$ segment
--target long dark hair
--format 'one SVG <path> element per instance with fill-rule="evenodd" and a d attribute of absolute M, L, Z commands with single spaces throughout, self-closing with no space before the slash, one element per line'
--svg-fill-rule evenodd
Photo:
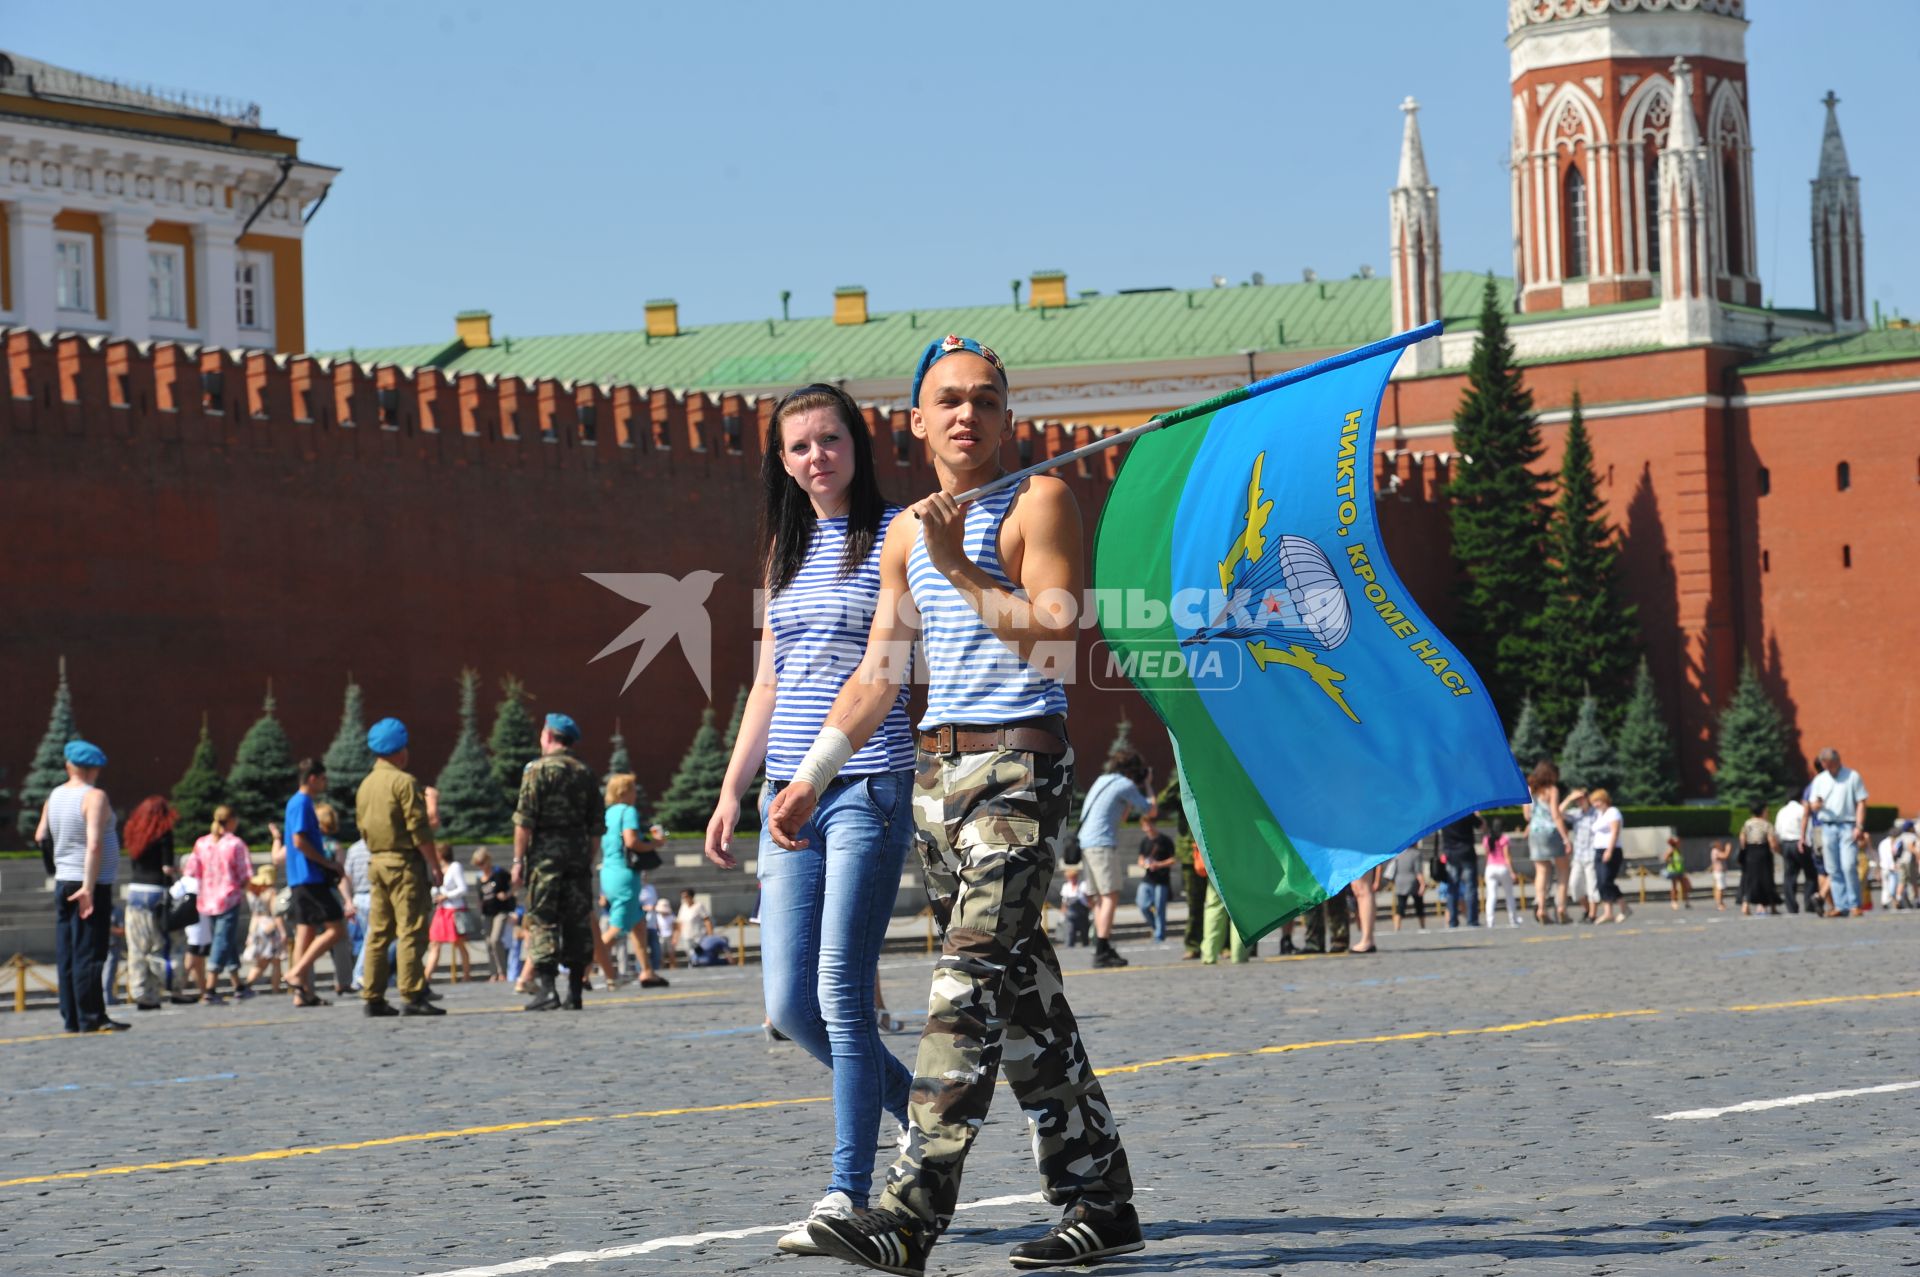
<path fill-rule="evenodd" d="M 762 458 L 762 475 L 765 498 L 761 523 L 768 591 L 775 594 L 789 585 L 806 559 L 816 519 L 808 496 L 786 471 L 781 461 L 783 423 L 789 416 L 823 407 L 835 410 L 853 442 L 855 471 L 849 487 L 848 523 L 840 569 L 841 580 L 851 576 L 867 558 L 884 530 L 881 525 L 886 502 L 877 482 L 870 434 L 862 412 L 844 389 L 818 382 L 789 393 L 780 401 L 770 419 Z"/>

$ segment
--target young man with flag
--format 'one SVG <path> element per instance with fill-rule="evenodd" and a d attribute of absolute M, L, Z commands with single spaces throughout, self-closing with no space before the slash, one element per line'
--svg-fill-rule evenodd
<path fill-rule="evenodd" d="M 957 497 L 1000 476 L 1000 448 L 1012 425 L 1005 368 L 989 348 L 952 335 L 924 349 L 914 375 L 911 426 L 933 453 L 941 489 L 892 521 L 882 548 L 880 599 L 863 662 L 840 692 L 810 752 L 770 804 L 768 827 L 777 844 L 794 849 L 820 794 L 893 705 L 915 636 L 922 637 L 929 667 L 928 707 L 920 724 L 914 810 L 930 893 L 945 935 L 916 1064 L 907 1141 L 876 1208 L 854 1219 L 814 1219 L 808 1231 L 826 1254 L 884 1272 L 917 1275 L 955 1210 L 964 1162 L 1003 1066 L 1021 1108 L 1036 1121 L 1035 1150 L 1048 1201 L 1067 1210 L 1047 1236 L 1014 1247 L 1010 1262 L 1028 1268 L 1083 1264 L 1144 1248 L 1129 1170 L 1111 1110 L 1089 1064 L 1041 918 L 1072 800 L 1073 754 L 1066 735 L 1064 686 L 1046 671 L 1072 661 L 1082 585 L 1083 533 L 1078 507 L 1065 483 L 1044 474 L 962 504 Z"/>

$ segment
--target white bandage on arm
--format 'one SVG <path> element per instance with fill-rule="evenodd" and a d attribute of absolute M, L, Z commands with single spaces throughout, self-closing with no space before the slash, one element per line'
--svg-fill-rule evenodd
<path fill-rule="evenodd" d="M 817 795 L 822 793 L 853 755 L 852 742 L 844 732 L 831 726 L 824 726 L 796 771 L 792 783 L 809 783 Z"/>

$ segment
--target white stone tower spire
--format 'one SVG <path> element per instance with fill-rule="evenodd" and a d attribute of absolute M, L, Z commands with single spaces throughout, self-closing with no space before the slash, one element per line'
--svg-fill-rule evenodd
<path fill-rule="evenodd" d="M 1418 103 L 1410 96 L 1401 105 L 1405 120 L 1397 183 L 1390 195 L 1390 275 L 1393 330 L 1402 332 L 1441 317 L 1441 246 L 1437 191 L 1429 179 L 1417 121 Z"/>
<path fill-rule="evenodd" d="M 1830 91 L 1823 101 L 1827 111 L 1817 179 L 1812 182 L 1812 245 L 1816 308 L 1833 319 L 1837 331 L 1852 331 L 1866 328 L 1859 180 L 1852 176 L 1837 117 L 1838 98 Z"/>
<path fill-rule="evenodd" d="M 1674 95 L 1673 122 L 1659 160 L 1659 218 L 1663 251 L 1663 277 L 1661 317 L 1662 339 L 1673 346 L 1712 341 L 1716 312 L 1710 207 L 1709 150 L 1702 140 L 1693 112 L 1693 69 L 1684 57 L 1676 57 L 1670 67 Z"/>

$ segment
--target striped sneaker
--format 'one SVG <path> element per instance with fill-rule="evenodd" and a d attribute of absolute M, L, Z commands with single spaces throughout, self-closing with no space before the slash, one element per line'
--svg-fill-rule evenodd
<path fill-rule="evenodd" d="M 872 1210 L 853 1219 L 815 1217 L 808 1222 L 808 1232 L 822 1254 L 900 1277 L 918 1277 L 925 1272 L 926 1260 L 934 1240 L 928 1228 L 909 1215 L 887 1210 Z"/>
<path fill-rule="evenodd" d="M 1129 1203 L 1113 1216 L 1096 1216 L 1081 1206 L 1076 1206 L 1045 1237 L 1018 1245 L 1009 1254 L 1010 1263 L 1017 1268 L 1036 1268 L 1085 1264 L 1144 1249 L 1145 1245 L 1136 1211 Z"/>
<path fill-rule="evenodd" d="M 851 1219 L 858 1213 L 847 1193 L 836 1190 L 828 1193 L 812 1207 L 808 1220 L 801 1222 L 780 1238 L 776 1245 L 779 1251 L 791 1254 L 815 1256 L 825 1253 L 811 1240 L 807 1225 L 814 1219 L 831 1218 Z"/>

